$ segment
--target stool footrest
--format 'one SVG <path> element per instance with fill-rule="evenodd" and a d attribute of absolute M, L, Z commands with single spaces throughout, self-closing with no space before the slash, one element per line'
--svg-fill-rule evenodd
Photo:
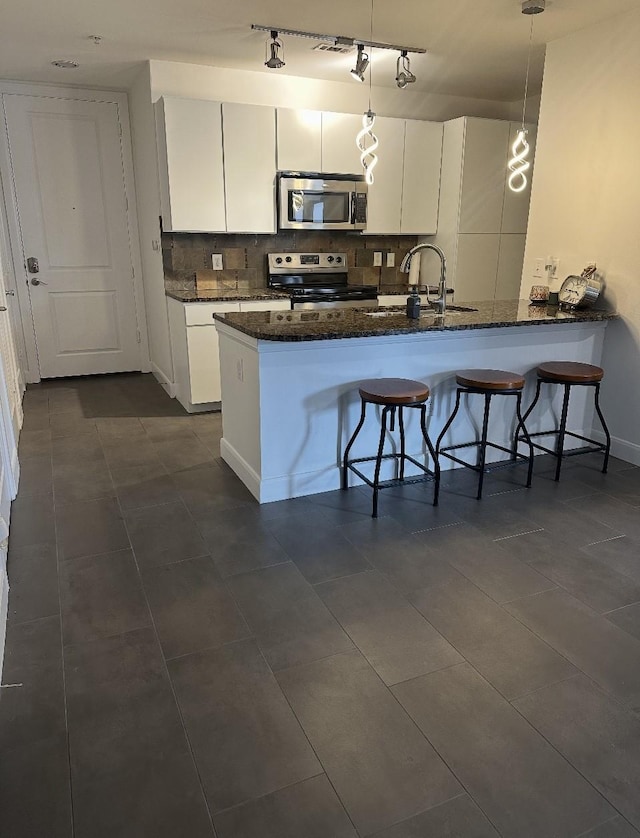
<path fill-rule="evenodd" d="M 606 452 L 607 448 L 607 444 L 598 442 L 597 441 L 569 431 L 565 431 L 564 436 L 568 436 L 589 443 L 589 445 L 578 448 L 564 450 L 559 455 L 557 450 L 549 448 L 536 442 L 532 442 L 533 447 L 539 450 L 556 457 L 560 456 L 562 459 L 588 453 L 599 453 Z M 559 436 L 560 430 L 553 430 L 531 433 L 529 437 L 550 436 Z M 518 442 L 524 441 L 521 437 L 517 437 Z"/>
<path fill-rule="evenodd" d="M 434 472 L 412 457 L 405 454 L 405 461 L 410 462 L 424 472 L 424 475 L 411 476 L 402 478 L 394 478 L 380 482 L 376 485 L 378 489 L 397 487 L 403 485 L 410 485 L 435 480 L 436 476 Z M 347 461 L 346 467 L 358 476 L 370 487 L 376 488 L 375 483 L 358 469 L 354 465 L 355 463 L 374 462 L 378 459 L 374 456 L 357 458 Z M 388 460 L 392 459 L 398 461 L 401 459 L 401 455 L 399 454 L 387 454 L 382 456 L 380 460 Z"/>
<path fill-rule="evenodd" d="M 443 456 L 476 472 L 490 473 L 494 471 L 522 464 L 523 462 L 529 463 L 529 457 L 513 450 L 493 442 L 487 441 L 486 446 L 508 453 L 513 458 L 508 461 L 498 461 L 493 463 L 485 464 L 484 469 L 479 466 L 467 462 L 447 452 L 464 448 L 479 447 L 482 443 L 476 442 L 464 443 L 445 447 L 439 449 L 439 456 Z"/>

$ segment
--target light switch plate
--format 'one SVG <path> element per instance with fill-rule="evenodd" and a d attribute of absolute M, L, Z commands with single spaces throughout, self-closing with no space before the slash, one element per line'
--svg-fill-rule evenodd
<path fill-rule="evenodd" d="M 393 252 L 387 252 L 386 257 L 386 266 L 390 268 L 395 266 L 395 253 Z"/>
<path fill-rule="evenodd" d="M 223 255 L 218 253 L 213 253 L 211 256 L 212 270 L 223 270 Z"/>
<path fill-rule="evenodd" d="M 374 251 L 373 258 L 373 266 L 376 267 L 381 267 L 382 265 L 382 252 L 380 251 Z"/>
<path fill-rule="evenodd" d="M 535 261 L 533 276 L 538 278 L 542 278 L 544 274 L 545 262 L 544 258 L 536 258 Z"/>

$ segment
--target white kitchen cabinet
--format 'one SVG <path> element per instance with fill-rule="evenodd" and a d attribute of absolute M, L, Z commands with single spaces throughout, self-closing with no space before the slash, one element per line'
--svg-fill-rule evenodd
<path fill-rule="evenodd" d="M 220 367 L 219 362 L 218 335 L 213 314 L 220 313 L 277 310 L 290 310 L 290 299 L 282 299 L 247 301 L 229 301 L 184 303 L 167 297 L 171 341 L 175 370 L 176 398 L 189 413 L 219 408 L 221 399 Z"/>
<path fill-rule="evenodd" d="M 404 149 L 401 220 L 400 230 L 401 234 L 422 235 L 436 234 L 437 229 L 441 174 L 443 131 L 442 123 L 413 120 L 406 120 Z"/>
<path fill-rule="evenodd" d="M 321 171 L 328 173 L 353 174 L 363 174 L 359 150 L 356 144 L 356 136 L 362 128 L 362 115 L 327 112 L 322 112 L 322 166 Z"/>
<path fill-rule="evenodd" d="M 520 288 L 526 238 L 525 234 L 501 234 L 500 239 L 500 245 L 495 295 L 495 299 L 502 300 L 517 299 L 520 295 Z"/>
<path fill-rule="evenodd" d="M 374 131 L 380 142 L 380 155 L 374 171 L 374 182 L 368 190 L 367 225 L 366 234 L 399 234 L 401 230 L 401 219 L 403 207 L 403 184 L 405 133 L 405 120 L 390 118 L 378 117 L 375 122 Z"/>
<path fill-rule="evenodd" d="M 227 232 L 272 233 L 276 232 L 275 198 L 276 142 L 275 108 L 224 102 L 222 108 Z"/>
<path fill-rule="evenodd" d="M 474 118 L 464 119 L 464 157 L 462 163 L 461 180 L 459 233 L 499 233 L 501 229 L 506 172 L 507 170 L 510 123 L 497 120 Z"/>
<path fill-rule="evenodd" d="M 164 231 L 224 231 L 226 227 L 221 108 L 221 103 L 170 97 L 163 97 L 155 104 L 162 222 Z"/>
<path fill-rule="evenodd" d="M 515 297 L 519 295 L 523 256 L 522 241 L 526 231 L 529 202 L 529 187 L 521 193 L 513 193 L 508 187 L 508 159 L 518 127 L 517 123 L 473 117 L 464 117 L 445 123 L 442 162 L 442 175 L 438 229 L 434 242 L 442 248 L 448 260 L 448 282 L 455 289 L 457 301 Z M 535 132 L 532 128 L 529 137 L 533 151 Z"/>
<path fill-rule="evenodd" d="M 318 172 L 322 171 L 321 151 L 322 147 L 322 112 L 298 109 L 279 109 L 277 111 L 277 167 L 279 171 Z"/>

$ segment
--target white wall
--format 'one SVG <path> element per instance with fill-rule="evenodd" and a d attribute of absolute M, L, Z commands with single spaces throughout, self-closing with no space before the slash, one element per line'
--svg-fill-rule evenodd
<path fill-rule="evenodd" d="M 268 73 L 154 60 L 150 62 L 152 95 L 154 101 L 163 95 L 168 95 L 282 107 L 357 113 L 366 109 L 368 93 L 363 86 L 349 80 L 343 83 L 287 75 L 276 72 Z M 521 104 L 433 94 L 408 89 L 400 90 L 395 87 L 373 87 L 372 106 L 379 115 L 441 121 L 465 115 L 510 119 L 515 111 L 521 113 Z"/>
<path fill-rule="evenodd" d="M 535 257 L 550 255 L 561 257 L 560 282 L 567 274 L 578 272 L 593 259 L 606 280 L 605 300 L 619 310 L 623 321 L 610 324 L 606 334 L 603 364 L 606 373 L 601 401 L 614 438 L 614 454 L 640 466 L 640 388 L 637 383 L 640 366 L 640 158 L 636 148 L 640 130 L 640 9 L 549 44 L 547 50 L 521 297 L 529 294 Z"/>
<path fill-rule="evenodd" d="M 145 64 L 129 92 L 129 102 L 141 253 L 145 302 L 150 355 L 153 372 L 170 390 L 174 379 L 165 291 L 159 228 L 160 205 L 156 152 L 155 121 L 151 95 L 149 65 Z"/>

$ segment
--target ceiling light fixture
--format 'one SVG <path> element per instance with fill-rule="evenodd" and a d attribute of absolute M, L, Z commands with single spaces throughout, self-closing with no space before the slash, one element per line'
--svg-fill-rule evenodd
<path fill-rule="evenodd" d="M 363 83 L 365 80 L 365 73 L 369 63 L 369 58 L 368 54 L 364 52 L 364 47 L 361 43 L 358 47 L 358 53 L 355 67 L 350 72 L 351 75 L 355 80 Z"/>
<path fill-rule="evenodd" d="M 250 29 L 257 31 L 274 33 L 281 36 L 293 36 L 345 47 L 361 46 L 365 48 L 390 50 L 396 52 L 401 52 L 421 54 L 427 53 L 425 48 L 412 47 L 368 40 L 346 36 L 280 28 L 276 29 L 271 26 L 252 24 Z"/>
<path fill-rule="evenodd" d="M 396 83 L 398 88 L 403 89 L 407 87 L 407 85 L 416 82 L 416 76 L 411 72 L 410 65 L 410 60 L 406 50 L 403 50 L 397 60 L 396 73 Z"/>
<path fill-rule="evenodd" d="M 365 174 L 365 180 L 368 185 L 372 185 L 374 181 L 373 171 L 378 161 L 378 157 L 375 153 L 379 144 L 377 136 L 373 133 L 373 128 L 375 124 L 376 115 L 372 110 L 371 104 L 372 88 L 372 67 L 370 64 L 369 69 L 369 91 L 368 110 L 363 114 L 362 125 L 362 129 L 356 134 L 356 144 L 360 152 L 360 158 Z M 371 0 L 370 25 L 370 37 L 372 40 L 373 32 L 374 0 Z"/>
<path fill-rule="evenodd" d="M 528 183 L 527 173 L 532 165 L 528 159 L 530 147 L 527 141 L 527 130 L 525 126 L 526 108 L 529 80 L 533 34 L 534 16 L 541 13 L 545 10 L 545 0 L 522 0 L 522 14 L 531 15 L 531 21 L 523 104 L 522 125 L 511 147 L 512 156 L 508 163 L 510 174 L 508 178 L 509 188 L 516 193 L 524 192 Z"/>
<path fill-rule="evenodd" d="M 79 63 L 77 61 L 68 59 L 59 59 L 51 62 L 52 65 L 58 68 L 63 69 L 75 69 L 79 67 Z"/>
<path fill-rule="evenodd" d="M 271 40 L 266 40 L 265 66 L 271 69 L 279 69 L 285 66 L 284 55 L 284 47 L 282 41 L 279 39 L 277 30 L 269 30 Z M 282 57 L 278 54 L 281 53 Z"/>

